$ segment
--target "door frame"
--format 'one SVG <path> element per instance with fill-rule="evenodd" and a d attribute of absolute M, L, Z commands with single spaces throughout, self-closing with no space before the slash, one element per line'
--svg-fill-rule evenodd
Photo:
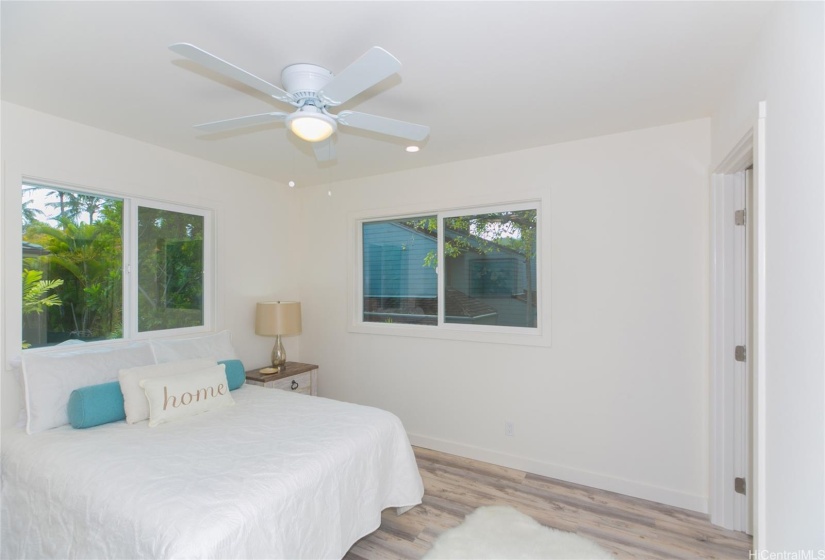
<path fill-rule="evenodd" d="M 740 531 L 748 527 L 748 513 L 752 520 L 751 526 L 754 550 L 763 550 L 765 531 L 765 378 L 765 246 L 766 220 L 765 139 L 766 102 L 759 103 L 754 124 L 711 175 L 710 290 L 711 299 L 710 350 L 710 513 L 712 523 Z M 750 290 L 748 303 L 751 311 L 749 339 L 746 344 L 751 377 L 751 417 L 740 420 L 751 424 L 750 461 L 751 469 L 747 476 L 747 491 L 750 496 L 751 511 L 735 506 L 732 491 L 735 456 L 747 454 L 747 441 L 736 441 L 733 418 L 734 402 L 733 385 L 730 381 L 729 358 L 732 298 L 727 287 L 734 262 L 729 236 L 725 229 L 734 218 L 728 191 L 737 174 L 753 165 L 751 202 L 747 217 L 750 229 Z"/>

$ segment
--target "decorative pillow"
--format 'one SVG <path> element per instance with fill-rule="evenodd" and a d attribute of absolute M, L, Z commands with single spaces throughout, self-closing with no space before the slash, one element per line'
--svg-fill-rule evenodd
<path fill-rule="evenodd" d="M 116 381 L 77 389 L 72 392 L 69 398 L 67 411 L 70 424 L 75 428 L 87 428 L 113 422 L 124 420 L 126 416 L 124 410 L 124 402 L 119 383 Z"/>
<path fill-rule="evenodd" d="M 143 342 L 126 346 L 122 345 L 90 348 L 86 347 L 81 350 L 57 352 L 25 351 L 22 361 L 27 421 L 26 430 L 30 435 L 69 423 L 68 408 L 69 398 L 73 390 L 116 380 L 120 369 L 155 363 L 151 346 L 147 343 Z"/>
<path fill-rule="evenodd" d="M 216 334 L 184 339 L 156 340 L 151 342 L 156 359 L 156 363 L 162 363 L 187 359 L 200 358 L 207 356 L 213 356 L 218 360 L 239 359 L 231 342 L 231 333 L 227 330 Z"/>
<path fill-rule="evenodd" d="M 208 358 L 200 358 L 198 359 L 190 359 L 125 369 L 120 370 L 118 377 L 124 403 L 125 415 L 127 423 L 133 424 L 149 418 L 149 405 L 144 391 L 140 384 L 143 379 L 147 379 L 200 370 L 216 365 L 216 360 Z"/>
<path fill-rule="evenodd" d="M 233 391 L 244 385 L 246 376 L 244 366 L 240 360 L 220 360 L 218 364 L 224 364 L 228 383 L 230 391 Z"/>
<path fill-rule="evenodd" d="M 154 427 L 163 423 L 217 409 L 235 404 L 229 390 L 225 370 L 225 366 L 222 364 L 201 370 L 141 380 L 140 385 L 144 390 L 149 404 L 149 426 Z"/>

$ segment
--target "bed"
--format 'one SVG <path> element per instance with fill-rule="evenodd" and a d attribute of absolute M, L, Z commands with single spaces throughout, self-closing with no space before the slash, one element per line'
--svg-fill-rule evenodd
<path fill-rule="evenodd" d="M 356 540 L 378 528 L 382 509 L 390 507 L 405 508 L 420 503 L 424 488 L 404 428 L 396 416 L 379 409 L 248 385 L 232 392 L 235 405 L 150 428 L 145 425 L 116 422 L 81 430 L 66 425 L 30 435 L 19 429 L 4 431 L 2 445 L 2 558 L 341 558 Z"/>

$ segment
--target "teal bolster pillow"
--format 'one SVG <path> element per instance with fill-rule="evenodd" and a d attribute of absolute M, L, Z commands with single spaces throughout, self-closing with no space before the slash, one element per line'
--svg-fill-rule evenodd
<path fill-rule="evenodd" d="M 75 428 L 87 428 L 117 421 L 125 420 L 124 402 L 119 382 L 116 381 L 77 389 L 70 394 L 68 404 L 68 415 L 70 424 Z"/>
<path fill-rule="evenodd" d="M 224 364 L 228 384 L 230 391 L 237 389 L 243 385 L 245 381 L 245 370 L 241 361 L 237 359 L 232 359 L 230 360 L 224 360 L 218 361 L 218 364 Z"/>

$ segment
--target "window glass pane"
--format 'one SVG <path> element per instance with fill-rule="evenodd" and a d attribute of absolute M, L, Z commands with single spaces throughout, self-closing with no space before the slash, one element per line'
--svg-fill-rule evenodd
<path fill-rule="evenodd" d="M 138 212 L 138 328 L 140 332 L 199 326 L 204 324 L 203 300 L 204 296 L 204 216 L 140 206 Z"/>
<path fill-rule="evenodd" d="M 438 312 L 436 263 L 437 259 L 437 220 L 435 215 L 411 218 L 362 223 L 363 285 L 363 321 L 370 322 L 436 325 Z"/>
<path fill-rule="evenodd" d="M 536 238 L 537 212 L 533 209 L 451 217 L 444 219 L 445 291 L 445 323 L 457 323 L 522 327 L 536 327 L 537 309 Z"/>
<path fill-rule="evenodd" d="M 123 200 L 25 183 L 22 187 L 23 269 L 23 348 L 53 345 L 72 338 L 87 341 L 122 337 L 122 234 Z"/>

